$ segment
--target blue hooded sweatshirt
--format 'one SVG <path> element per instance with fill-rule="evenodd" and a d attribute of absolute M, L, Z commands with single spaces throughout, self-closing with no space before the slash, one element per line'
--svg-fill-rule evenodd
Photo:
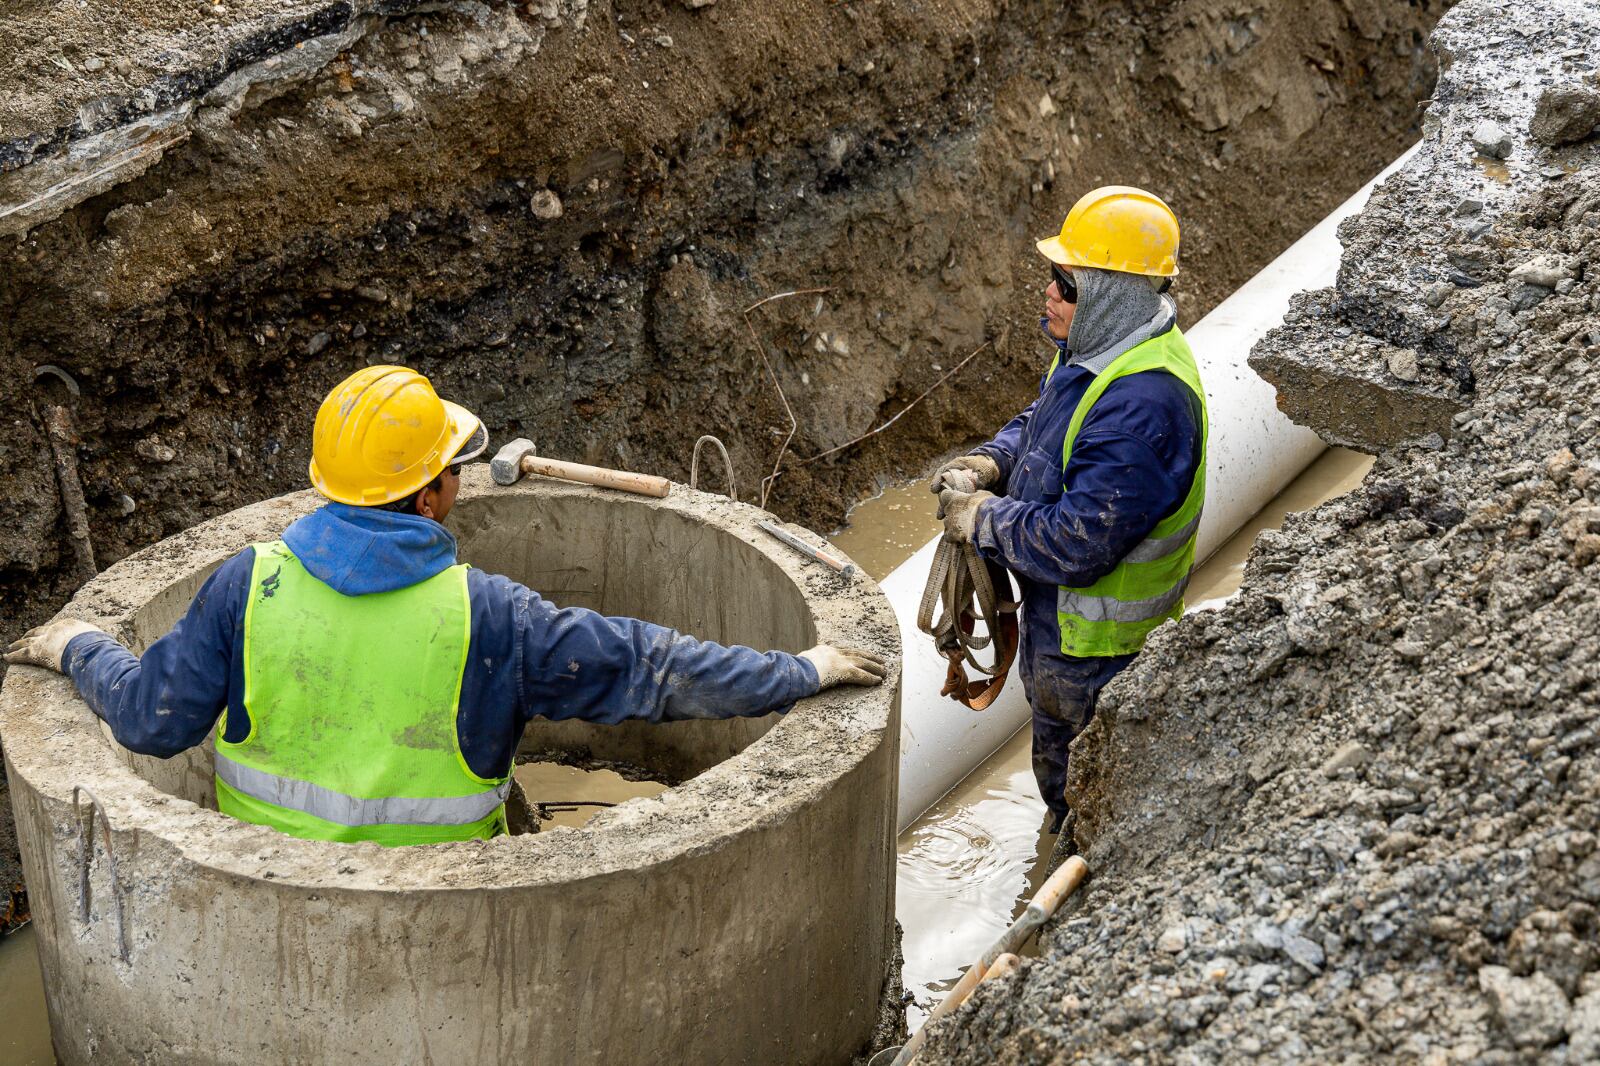
<path fill-rule="evenodd" d="M 462 752 L 474 774 L 493 778 L 507 773 L 525 726 L 532 717 L 614 724 L 629 720 L 662 721 L 756 716 L 785 711 L 820 688 L 815 667 L 794 655 L 703 642 L 644 621 L 607 617 L 582 608 L 557 608 L 524 585 L 473 568 L 468 571 L 471 629 L 456 726 Z M 207 580 L 178 624 L 138 658 L 105 634 L 83 634 L 69 642 L 64 666 L 89 706 L 107 723 L 119 744 L 137 753 L 167 758 L 203 742 L 227 707 L 227 741 L 243 740 L 251 728 L 243 702 L 243 621 L 255 550 L 248 547 L 225 563 Z M 344 595 L 357 596 L 409 587 L 455 564 L 457 544 L 445 527 L 423 516 L 330 503 L 289 526 L 282 538 L 311 575 Z"/>

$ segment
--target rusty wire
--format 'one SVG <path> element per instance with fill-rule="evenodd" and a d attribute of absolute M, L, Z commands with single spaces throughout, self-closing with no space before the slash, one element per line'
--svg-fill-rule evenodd
<path fill-rule="evenodd" d="M 830 291 L 828 287 L 793 290 L 777 293 L 762 299 L 744 309 L 743 316 L 747 330 L 777 393 L 789 422 L 789 431 L 778 451 L 771 474 L 762 480 L 759 506 L 765 510 L 772 485 L 778 476 L 783 458 L 798 428 L 798 422 L 783 390 L 771 362 L 750 318 L 751 312 L 771 302 L 799 295 L 819 294 Z"/>
<path fill-rule="evenodd" d="M 877 427 L 851 440 L 825 451 L 798 461 L 798 465 L 806 465 L 854 446 L 887 429 L 915 406 L 967 365 L 974 358 L 991 344 L 986 341 L 953 367 L 931 386 L 894 415 Z"/>

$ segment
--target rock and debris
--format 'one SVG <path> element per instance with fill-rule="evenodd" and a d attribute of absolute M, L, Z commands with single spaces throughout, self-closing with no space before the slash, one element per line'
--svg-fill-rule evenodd
<path fill-rule="evenodd" d="M 1444 60 L 1421 151 L 1343 231 L 1346 254 L 1336 288 L 1301 299 L 1284 327 L 1258 345 L 1254 361 L 1272 375 L 1288 362 L 1323 369 L 1323 401 L 1285 396 L 1308 423 L 1333 439 L 1361 438 L 1379 457 L 1363 486 L 1258 537 L 1237 600 L 1160 630 L 1136 665 L 1108 690 L 1074 753 L 1069 790 L 1077 811 L 1076 835 L 1095 876 L 1046 931 L 1040 956 L 1015 976 L 981 987 L 968 1007 L 930 1035 L 926 1062 L 1226 1062 L 1595 1063 L 1600 1051 L 1600 452 L 1600 143 L 1541 145 L 1527 132 L 1541 89 L 1595 77 L 1600 10 L 1586 0 L 1518 4 L 1465 0 L 1443 18 L 1433 40 Z M 1338 411 L 1344 394 L 1384 390 L 1403 409 L 1424 385 L 1448 397 L 1457 413 L 1358 430 Z M 1466 132 L 1491 116 L 1512 138 L 1510 183 L 1483 168 Z M 1476 288 L 1452 286 L 1437 304 L 1422 294 L 1455 270 L 1459 243 L 1478 249 Z M 1418 381 L 1389 373 L 1396 345 L 1418 352 Z M 1466 197 L 1489 227 L 1473 238 L 1457 233 Z M 1519 288 L 1545 289 L 1539 301 L 1517 306 Z"/>

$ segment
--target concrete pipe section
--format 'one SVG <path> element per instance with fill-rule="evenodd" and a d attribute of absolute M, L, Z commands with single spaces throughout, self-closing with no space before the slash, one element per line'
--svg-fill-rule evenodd
<path fill-rule="evenodd" d="M 12 670 L 0 694 L 0 721 L 58 1057 L 64 1063 L 448 1062 L 453 1063 L 841 1063 L 866 1046 L 876 1022 L 892 950 L 899 637 L 891 607 L 868 578 L 841 579 L 756 530 L 759 510 L 678 486 L 662 501 L 532 479 L 500 489 L 480 466 L 468 470 L 452 521 L 464 561 L 524 582 L 558 603 L 647 618 L 713 640 L 798 651 L 820 640 L 866 646 L 896 665 L 879 689 L 837 689 L 803 702 L 784 718 L 605 727 L 535 722 L 522 750 L 634 764 L 676 787 L 605 811 L 584 827 L 478 842 L 395 849 L 302 841 L 215 812 L 209 746 L 163 763 L 116 747 L 68 681 L 35 669 Z M 68 608 L 140 649 L 172 627 L 207 574 L 247 542 L 269 540 L 318 501 L 304 491 L 234 511 L 136 554 L 89 583 Z"/>

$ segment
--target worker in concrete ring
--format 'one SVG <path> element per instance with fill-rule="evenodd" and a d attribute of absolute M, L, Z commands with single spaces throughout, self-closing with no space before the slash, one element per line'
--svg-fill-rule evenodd
<path fill-rule="evenodd" d="M 1041 323 L 1054 352 L 1037 399 L 986 444 L 938 469 L 934 479 L 948 535 L 976 544 L 981 555 L 1011 570 L 1022 593 L 1018 662 L 1032 713 L 1034 771 L 1057 832 L 1068 811 L 1065 789 L 1069 745 L 1091 720 L 1101 689 L 1131 662 L 1154 627 L 1181 616 L 1204 498 L 1207 421 L 1204 393 L 1194 358 L 1177 326 L 1175 304 L 1164 294 L 1178 271 L 1179 226 L 1173 213 L 1159 197 L 1134 187 L 1112 186 L 1089 192 L 1073 206 L 1057 235 L 1037 242 L 1051 269 Z"/>
<path fill-rule="evenodd" d="M 442 524 L 457 497 L 461 464 L 484 453 L 488 434 L 475 414 L 438 397 L 427 377 L 399 366 L 360 369 L 331 391 L 316 415 L 309 479 L 329 503 L 289 525 L 279 541 L 249 546 L 226 562 L 205 582 L 177 626 L 138 657 L 88 622 L 62 619 L 32 630 L 8 649 L 4 659 L 64 671 L 124 748 L 164 758 L 201 744 L 214 728 L 217 807 L 232 816 L 303 838 L 401 845 L 488 838 L 506 831 L 504 804 L 520 736 L 532 717 L 605 723 L 739 717 L 786 711 L 797 701 L 838 683 L 878 685 L 886 667 L 872 655 L 820 645 L 798 655 L 704 642 L 647 622 L 555 606 L 519 583 L 457 563 L 455 538 Z"/>

